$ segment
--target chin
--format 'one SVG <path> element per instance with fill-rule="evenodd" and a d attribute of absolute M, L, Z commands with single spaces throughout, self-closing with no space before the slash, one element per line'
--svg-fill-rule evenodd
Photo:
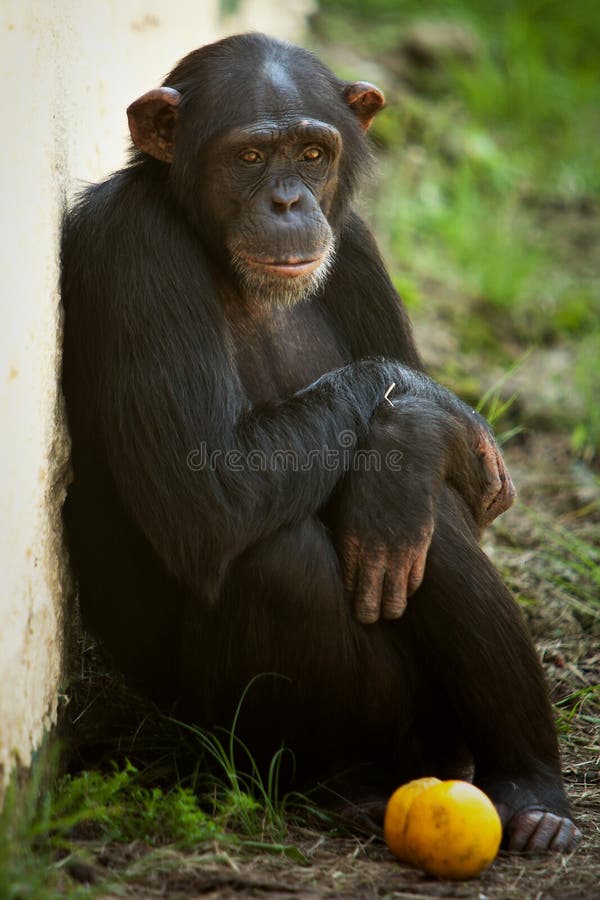
<path fill-rule="evenodd" d="M 258 262 L 238 253 L 233 256 L 233 265 L 241 284 L 243 292 L 246 296 L 264 301 L 276 306 L 291 306 L 315 294 L 324 284 L 331 270 L 335 254 L 334 247 L 330 246 L 314 267 L 284 264 Z"/>

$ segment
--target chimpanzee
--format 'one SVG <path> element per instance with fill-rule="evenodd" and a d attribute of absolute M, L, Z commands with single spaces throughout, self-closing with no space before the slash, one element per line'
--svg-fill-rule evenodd
<path fill-rule="evenodd" d="M 227 726 L 247 685 L 239 728 L 260 760 L 283 742 L 295 752 L 298 777 L 324 779 L 343 765 L 356 772 L 349 799 L 365 810 L 404 780 L 424 774 L 450 775 L 472 758 L 475 781 L 492 797 L 504 822 L 506 847 L 570 851 L 579 839 L 564 793 L 552 716 L 540 666 L 517 607 L 478 544 L 481 529 L 512 503 L 515 491 L 486 421 L 425 375 L 404 311 L 367 227 L 351 207 L 355 189 L 371 158 L 365 133 L 385 98 L 369 82 L 345 83 L 305 50 L 255 33 L 226 38 L 188 54 L 157 87 L 127 109 L 134 147 L 128 166 L 83 192 L 64 222 L 62 295 L 65 309 L 64 386 L 72 438 L 74 478 L 64 512 L 84 621 L 134 683 L 163 703 L 179 702 L 178 712 L 205 726 Z"/>

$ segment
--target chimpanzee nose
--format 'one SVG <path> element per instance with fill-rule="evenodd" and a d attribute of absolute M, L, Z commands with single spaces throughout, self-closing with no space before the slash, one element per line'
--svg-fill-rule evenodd
<path fill-rule="evenodd" d="M 288 212 L 300 202 L 301 196 L 299 185 L 296 183 L 280 183 L 273 188 L 271 198 L 273 208 L 276 213 L 280 214 L 284 214 Z"/>

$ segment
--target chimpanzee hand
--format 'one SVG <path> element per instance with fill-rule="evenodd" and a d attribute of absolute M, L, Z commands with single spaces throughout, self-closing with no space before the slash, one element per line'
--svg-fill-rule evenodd
<path fill-rule="evenodd" d="M 488 425 L 485 420 L 456 398 L 455 407 L 452 413 L 453 428 L 449 420 L 445 425 L 445 478 L 463 498 L 469 507 L 476 527 L 479 533 L 497 517 L 514 503 L 516 492 L 499 448 Z"/>
<path fill-rule="evenodd" d="M 429 400 L 404 397 L 393 406 L 383 404 L 372 418 L 369 436 L 355 457 L 354 464 L 343 485 L 337 525 L 346 589 L 353 594 L 356 618 L 366 624 L 402 616 L 408 598 L 420 585 L 434 528 L 437 499 L 445 481 L 452 483 L 471 510 L 476 528 L 481 529 L 514 502 L 514 489 L 499 450 L 485 422 L 457 400 L 452 413 Z"/>
<path fill-rule="evenodd" d="M 379 620 L 399 618 L 406 608 L 407 598 L 418 589 L 423 578 L 426 560 L 434 528 L 434 519 L 432 498 L 426 498 L 420 528 L 416 525 L 404 534 L 399 522 L 395 528 L 379 530 L 374 523 L 362 539 L 353 529 L 350 522 L 341 542 L 345 589 L 353 595 L 356 619 L 363 624 L 370 624 Z"/>
<path fill-rule="evenodd" d="M 428 400 L 404 397 L 394 408 L 388 405 L 381 406 L 373 416 L 369 435 L 355 455 L 353 465 L 343 484 L 337 520 L 338 541 L 342 560 L 345 588 L 353 595 L 356 618 L 364 624 L 400 617 L 405 610 L 407 597 L 420 586 L 434 527 L 436 500 L 444 482 L 446 450 L 444 436 L 449 415 Z"/>

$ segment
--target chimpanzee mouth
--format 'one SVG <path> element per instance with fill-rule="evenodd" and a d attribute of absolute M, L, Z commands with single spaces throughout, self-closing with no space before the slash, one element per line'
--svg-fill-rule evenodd
<path fill-rule="evenodd" d="M 281 305 L 293 305 L 306 296 L 314 294 L 325 282 L 330 272 L 335 254 L 335 250 L 332 242 L 325 251 L 312 258 L 293 256 L 279 258 L 250 256 L 246 251 L 234 251 L 232 255 L 233 266 L 241 282 L 244 291 L 263 297 L 268 297 L 271 302 Z"/>
<path fill-rule="evenodd" d="M 247 256 L 243 258 L 247 266 L 265 273 L 285 277 L 295 278 L 304 275 L 308 275 L 315 271 L 322 265 L 326 258 L 326 253 L 314 258 L 304 258 L 292 257 L 285 259 L 263 259 Z"/>

